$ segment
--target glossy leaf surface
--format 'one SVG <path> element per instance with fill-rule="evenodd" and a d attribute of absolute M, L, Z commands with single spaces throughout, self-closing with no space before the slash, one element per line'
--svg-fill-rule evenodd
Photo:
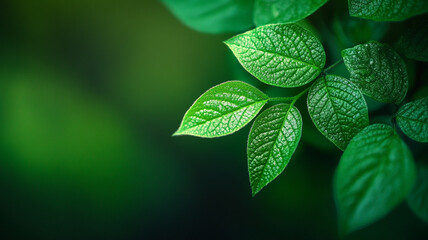
<path fill-rule="evenodd" d="M 406 104 L 400 108 L 397 114 L 397 122 L 400 127 L 405 134 L 412 139 L 416 141 L 423 142 L 428 142 L 428 96 L 419 100 L 412 102 Z"/>
<path fill-rule="evenodd" d="M 230 134 L 238 130 L 243 127 L 256 116 L 268 100 L 267 96 L 259 90 L 248 84 L 238 81 L 229 81 L 216 86 L 210 89 L 197 99 L 186 113 L 180 126 L 175 135 L 190 135 L 209 138 L 222 136 Z"/>
<path fill-rule="evenodd" d="M 408 76 L 405 64 L 401 58 L 390 46 L 373 41 L 343 50 L 342 55 L 345 64 L 350 73 L 350 80 L 360 88 L 364 94 L 378 101 L 387 103 L 392 102 L 398 104 L 404 99 L 408 89 Z"/>
<path fill-rule="evenodd" d="M 304 85 L 313 80 L 320 74 L 325 64 L 325 52 L 320 42 L 312 33 L 296 24 L 273 24 L 260 27 L 253 30 L 234 37 L 225 42 L 233 52 L 245 69 L 261 81 L 270 85 L 282 87 L 296 87 Z"/>
<path fill-rule="evenodd" d="M 278 104 L 262 112 L 256 119 L 249 134 L 247 154 L 248 154 L 248 167 L 253 197 L 264 187 L 273 180 L 284 170 L 291 158 L 301 138 L 302 126 L 302 119 L 300 113 L 297 108 L 288 104 Z"/>
<path fill-rule="evenodd" d="M 338 147 L 343 150 L 345 149 L 351 139 L 359 132 L 369 124 L 367 104 L 361 92 L 355 84 L 342 77 L 332 75 L 328 75 L 319 79 L 312 85 L 308 95 L 308 111 L 314 123 L 318 130 Z"/>

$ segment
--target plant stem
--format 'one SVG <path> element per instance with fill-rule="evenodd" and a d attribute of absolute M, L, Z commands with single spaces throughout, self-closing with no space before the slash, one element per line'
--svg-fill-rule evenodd
<path fill-rule="evenodd" d="M 291 105 L 292 105 L 303 95 L 309 90 L 309 87 L 308 87 L 298 94 L 296 96 L 292 97 L 279 97 L 269 98 L 269 101 L 274 102 L 287 102 L 291 101 Z"/>
<path fill-rule="evenodd" d="M 309 91 L 310 87 L 309 87 L 305 89 L 304 90 L 294 97 L 294 99 L 291 103 L 291 106 L 293 106 L 296 101 L 302 96 Z"/>
<path fill-rule="evenodd" d="M 305 89 L 304 90 L 294 97 L 296 101 L 307 92 L 308 92 L 310 87 L 309 87 Z"/>
<path fill-rule="evenodd" d="M 329 67 L 325 68 L 323 72 L 325 73 L 333 68 L 337 65 L 341 63 L 342 61 L 343 63 L 343 59 L 341 59 L 337 61 L 331 65 Z"/>
<path fill-rule="evenodd" d="M 274 98 L 269 98 L 269 101 L 276 102 L 284 102 L 293 101 L 295 97 L 272 97 Z"/>

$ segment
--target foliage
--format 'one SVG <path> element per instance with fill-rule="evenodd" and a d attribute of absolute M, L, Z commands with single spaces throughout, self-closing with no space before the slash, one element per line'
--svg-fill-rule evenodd
<path fill-rule="evenodd" d="M 340 230 L 346 232 L 355 230 L 373 222 L 384 216 L 406 197 L 412 188 L 415 178 L 415 168 L 412 154 L 406 145 L 395 132 L 392 127 L 381 124 L 375 124 L 367 127 L 358 133 L 352 140 L 344 152 L 339 163 L 336 173 L 334 184 L 340 222 Z"/>
<path fill-rule="evenodd" d="M 255 118 L 249 135 L 247 148 L 249 177 L 253 196 L 282 173 L 292 157 L 301 139 L 303 119 L 295 103 L 307 94 L 307 109 L 314 126 L 329 140 L 344 152 L 337 167 L 334 180 L 334 193 L 338 210 L 339 230 L 343 235 L 373 223 L 389 213 L 406 198 L 411 209 L 422 219 L 427 221 L 427 189 L 426 166 L 416 164 L 402 132 L 411 139 L 423 143 L 428 141 L 428 97 L 406 103 L 410 86 L 414 83 L 415 72 L 405 64 L 412 60 L 426 61 L 427 30 L 420 24 L 426 22 L 424 15 L 405 23 L 411 26 L 400 34 L 398 40 L 392 45 L 378 41 L 387 33 L 388 24 L 371 22 L 365 19 L 380 21 L 402 21 L 428 11 L 428 2 L 413 0 L 349 0 L 349 14 L 363 19 L 353 21 L 356 26 L 369 26 L 368 30 L 373 38 L 361 44 L 361 37 L 350 39 L 343 38 L 345 31 L 358 31 L 358 28 L 346 29 L 346 24 L 336 22 L 334 27 L 338 35 L 337 40 L 325 33 L 321 35 L 307 22 L 296 22 L 310 15 L 325 4 L 326 0 L 279 0 L 273 1 L 255 0 L 253 16 L 256 28 L 233 37 L 225 42 L 245 70 L 258 80 L 270 86 L 292 88 L 302 87 L 301 91 L 290 97 L 271 97 L 251 85 L 238 81 L 227 82 L 212 88 L 202 95 L 188 110 L 180 127 L 174 135 L 190 135 L 209 138 L 227 135 L 237 131 Z M 227 32 L 231 30 L 240 31 L 245 29 L 234 25 L 242 20 L 240 11 L 229 11 L 219 14 L 222 10 L 233 9 L 244 1 L 221 0 L 209 1 L 183 0 L 173 6 L 170 1 L 163 0 L 185 23 L 197 29 L 211 17 L 212 28 L 203 28 L 203 32 Z M 390 105 L 396 109 L 386 117 L 391 124 L 369 124 L 369 111 L 373 105 L 377 109 Z M 186 8 L 186 13 L 199 14 L 204 20 L 190 18 L 182 9 L 196 3 L 198 12 Z M 332 51 L 331 55 L 341 59 L 325 68 L 327 52 L 323 49 Z M 219 17 L 229 18 L 235 13 L 236 21 L 225 25 Z M 341 62 L 345 67 L 337 75 L 330 74 Z M 252 1 L 247 1 L 244 10 L 253 6 Z M 333 39 L 337 42 L 322 41 L 321 37 Z M 213 5 L 218 7 L 212 15 L 210 10 Z M 201 9 L 207 10 L 210 14 L 202 15 Z M 273 105 L 262 112 L 265 104 Z M 366 102 L 364 95 L 373 99 Z M 397 51 L 403 54 L 407 59 L 403 59 Z M 373 119 L 385 119 L 384 115 Z"/>

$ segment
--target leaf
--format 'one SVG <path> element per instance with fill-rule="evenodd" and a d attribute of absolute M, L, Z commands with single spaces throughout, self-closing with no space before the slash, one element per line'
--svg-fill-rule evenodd
<path fill-rule="evenodd" d="M 426 16 L 424 16 L 411 20 L 405 23 L 405 27 L 402 35 L 395 46 L 397 47 L 398 51 L 408 58 L 411 59 L 428 62 L 428 28 L 426 27 L 428 24 L 428 20 Z"/>
<path fill-rule="evenodd" d="M 290 23 L 298 21 L 305 18 L 313 13 L 327 2 L 329 0 L 256 0 L 254 10 L 254 21 L 257 26 L 274 23 Z"/>
<path fill-rule="evenodd" d="M 346 233 L 357 230 L 378 220 L 386 215 L 405 198 L 412 188 L 415 178 L 415 168 L 413 159 L 410 150 L 390 126 L 379 124 L 369 125 L 353 138 L 344 152 L 341 158 L 336 172 L 334 184 L 334 192 L 338 209 L 340 229 L 342 233 Z"/>
<path fill-rule="evenodd" d="M 250 73 L 263 82 L 270 85 L 282 87 L 296 87 L 304 85 L 315 79 L 321 72 L 325 64 L 326 56 L 320 41 L 307 30 L 295 24 L 275 24 L 260 27 L 240 35 L 233 37 L 225 42 L 238 59 L 243 67 Z"/>
<path fill-rule="evenodd" d="M 288 104 L 278 104 L 264 111 L 256 118 L 249 135 L 247 151 L 248 157 L 248 164 L 251 187 L 253 196 L 259 192 L 264 187 L 273 180 L 284 170 L 291 158 L 301 138 L 302 126 L 302 119 L 300 113 L 296 107 Z"/>
<path fill-rule="evenodd" d="M 224 136 L 236 132 L 252 120 L 267 102 L 268 98 L 264 93 L 250 85 L 239 81 L 229 81 L 216 86 L 208 90 L 198 98 L 186 113 L 180 126 L 175 135 L 189 135 L 210 138 Z"/>
<path fill-rule="evenodd" d="M 195 30 L 206 33 L 216 34 L 220 33 L 239 32 L 250 28 L 254 25 L 252 20 L 254 0 L 161 0 L 172 12 L 179 19 L 186 25 Z"/>
<path fill-rule="evenodd" d="M 369 0 L 349 0 L 349 11 L 351 16 L 363 18 L 378 21 L 401 21 L 409 18 L 413 16 L 421 14 L 428 11 L 428 1 L 420 0 L 375 0 L 377 1 Z"/>
<path fill-rule="evenodd" d="M 378 101 L 387 103 L 392 102 L 399 104 L 404 98 L 408 89 L 408 77 L 406 67 L 404 62 L 401 58 L 390 46 L 373 41 L 368 42 L 370 43 L 355 46 L 355 47 L 346 49 L 342 51 L 342 55 L 345 64 L 350 73 L 350 80 L 360 88 L 364 94 Z"/>
<path fill-rule="evenodd" d="M 418 167 L 418 172 L 417 179 L 412 191 L 407 198 L 407 202 L 410 208 L 420 219 L 424 221 L 428 224 L 428 165 L 423 165 L 421 163 Z"/>
<path fill-rule="evenodd" d="M 398 124 L 402 130 L 407 136 L 416 141 L 423 142 L 428 142 L 428 96 L 419 100 L 412 102 L 406 104 L 399 109 L 396 119 Z"/>
<path fill-rule="evenodd" d="M 308 111 L 315 125 L 321 133 L 342 150 L 344 150 L 352 138 L 359 132 L 368 125 L 369 121 L 368 116 L 368 109 L 364 98 L 358 87 L 346 79 L 338 76 L 328 75 L 316 81 L 311 87 L 308 96 Z"/>

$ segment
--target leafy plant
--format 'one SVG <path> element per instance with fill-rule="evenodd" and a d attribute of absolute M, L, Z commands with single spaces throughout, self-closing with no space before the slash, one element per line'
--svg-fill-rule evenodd
<path fill-rule="evenodd" d="M 428 209 L 427 166 L 416 166 L 411 152 L 398 128 L 411 139 L 424 143 L 428 142 L 428 96 L 404 104 L 413 75 L 408 72 L 405 62 L 391 45 L 372 40 L 349 47 L 341 51 L 341 59 L 326 68 L 326 53 L 320 39 L 305 22 L 294 23 L 310 15 L 325 4 L 327 0 L 278 0 L 274 1 L 256 0 L 254 4 L 254 22 L 258 27 L 224 41 L 246 71 L 265 84 L 277 87 L 290 88 L 302 87 L 301 92 L 292 97 L 271 97 L 249 84 L 239 81 L 229 81 L 209 89 L 187 111 L 179 128 L 173 135 L 190 135 L 209 138 L 223 136 L 236 132 L 255 118 L 249 134 L 247 148 L 249 177 L 253 197 L 281 174 L 291 159 L 302 137 L 303 119 L 295 103 L 307 95 L 307 110 L 316 128 L 329 140 L 344 152 L 337 167 L 334 179 L 334 191 L 339 217 L 339 231 L 344 234 L 357 230 L 382 218 L 406 198 L 411 209 L 422 219 L 427 221 Z M 362 0 L 349 0 L 349 12 L 351 16 L 380 21 L 400 21 L 428 11 L 428 1 L 382 0 L 378 1 Z M 192 2 L 204 10 L 217 6 L 215 13 L 204 15 L 203 20 L 190 24 L 184 13 L 176 13 L 188 24 L 196 27 L 208 18 L 219 27 L 229 26 L 220 18 L 241 17 L 241 11 L 229 11 L 223 14 L 216 14 L 227 9 L 237 9 L 243 1 L 224 0 L 208 1 L 177 1 L 178 6 L 168 0 L 164 0 L 175 12 L 183 10 L 186 2 Z M 413 27 L 403 33 L 394 46 L 408 58 L 426 61 L 426 50 L 428 35 L 426 28 L 419 32 Z M 369 124 L 369 110 L 365 95 L 376 101 L 393 105 L 397 109 L 389 116 L 391 124 Z M 342 62 L 348 71 L 343 77 L 329 73 Z M 417 17 L 411 21 L 411 26 L 421 26 Z M 258 114 L 267 103 L 272 106 Z M 239 31 L 233 22 L 230 26 Z M 212 32 L 218 32 L 219 28 L 214 27 Z M 246 6 L 253 6 L 250 0 Z M 386 25 L 381 25 L 382 33 Z"/>

